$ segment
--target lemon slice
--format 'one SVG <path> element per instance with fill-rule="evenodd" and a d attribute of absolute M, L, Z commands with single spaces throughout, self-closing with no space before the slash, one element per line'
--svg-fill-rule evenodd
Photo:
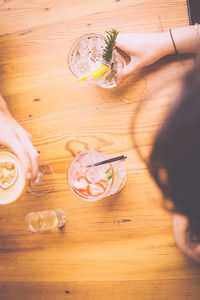
<path fill-rule="evenodd" d="M 5 161 L 1 161 L 0 164 L 0 187 L 5 190 L 9 188 L 16 182 L 18 175 L 18 171 L 14 163 L 9 162 Z"/>
<path fill-rule="evenodd" d="M 108 66 L 102 63 L 100 66 L 90 73 L 78 79 L 79 83 L 80 82 L 90 77 L 97 78 L 101 75 L 106 71 L 107 71 L 108 67 Z"/>

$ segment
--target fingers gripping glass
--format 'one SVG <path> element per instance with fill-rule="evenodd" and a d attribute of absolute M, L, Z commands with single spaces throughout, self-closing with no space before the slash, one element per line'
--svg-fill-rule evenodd
<path fill-rule="evenodd" d="M 41 196 L 45 195 L 49 193 L 53 190 L 55 183 L 55 176 L 53 168 L 51 165 L 43 161 L 40 161 L 39 164 L 39 169 L 37 177 L 33 186 L 29 186 L 28 190 L 27 192 L 32 194 L 36 196 Z"/>

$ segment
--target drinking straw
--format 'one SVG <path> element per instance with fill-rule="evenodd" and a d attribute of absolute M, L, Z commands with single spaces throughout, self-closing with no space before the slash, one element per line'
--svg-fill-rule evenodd
<path fill-rule="evenodd" d="M 89 167 L 87 168 L 97 166 L 105 164 L 114 162 L 120 160 L 125 160 L 127 157 L 123 155 L 121 156 L 120 156 L 113 158 L 98 162 L 91 165 L 86 166 Z"/>

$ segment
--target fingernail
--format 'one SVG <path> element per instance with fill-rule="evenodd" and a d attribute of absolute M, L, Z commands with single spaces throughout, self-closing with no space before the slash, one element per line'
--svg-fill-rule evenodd
<path fill-rule="evenodd" d="M 32 186 L 30 187 L 33 187 L 37 184 L 36 183 L 35 181 L 31 181 L 30 185 Z"/>

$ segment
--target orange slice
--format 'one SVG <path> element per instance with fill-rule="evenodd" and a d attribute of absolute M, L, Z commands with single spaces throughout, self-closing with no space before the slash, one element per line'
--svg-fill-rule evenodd
<path fill-rule="evenodd" d="M 1 161 L 0 164 L 0 188 L 4 189 L 4 190 L 8 189 L 16 182 L 18 175 L 18 170 L 15 164 L 10 162 L 5 161 Z"/>

